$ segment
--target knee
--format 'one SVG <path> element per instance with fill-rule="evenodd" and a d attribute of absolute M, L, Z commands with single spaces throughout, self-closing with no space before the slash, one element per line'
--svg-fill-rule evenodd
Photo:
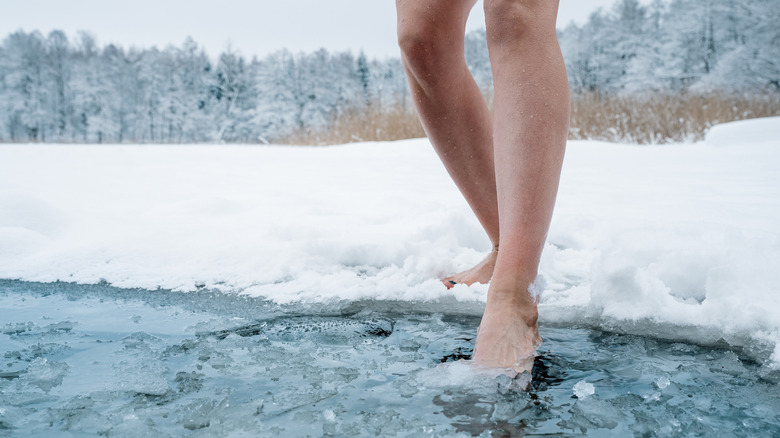
<path fill-rule="evenodd" d="M 525 40 L 534 40 L 547 33 L 552 32 L 551 36 L 555 36 L 555 16 L 558 9 L 550 5 L 555 2 L 549 0 L 484 0 L 487 39 L 490 46 L 494 47 Z"/>
<path fill-rule="evenodd" d="M 424 20 L 416 20 L 398 23 L 398 44 L 401 51 L 403 64 L 417 76 L 424 77 L 429 76 L 447 71 L 446 67 L 458 54 L 458 47 L 452 47 L 457 38 L 449 38 L 435 23 Z"/>

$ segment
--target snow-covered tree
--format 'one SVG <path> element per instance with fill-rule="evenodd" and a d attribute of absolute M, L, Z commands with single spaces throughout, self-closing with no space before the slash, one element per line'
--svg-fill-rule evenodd
<path fill-rule="evenodd" d="M 53 31 L 45 37 L 38 32 L 18 32 L 8 35 L 0 44 L 0 141 L 167 142 L 252 142 L 277 141 L 293 134 L 321 130 L 345 115 L 413 110 L 405 75 L 399 57 L 382 60 L 370 59 L 364 54 L 318 52 L 293 54 L 284 50 L 250 61 L 230 49 L 211 60 L 192 38 L 178 47 L 127 49 L 113 45 L 99 47 L 94 36 L 83 32 L 71 40 L 62 31 Z M 572 91 L 627 94 L 651 92 L 671 93 L 716 91 L 780 93 L 780 1 L 776 0 L 616 0 L 613 7 L 594 12 L 583 25 L 571 24 L 558 32 Z M 464 54 L 469 69 L 486 97 L 492 93 L 492 77 L 484 30 L 475 30 L 466 34 Z"/>

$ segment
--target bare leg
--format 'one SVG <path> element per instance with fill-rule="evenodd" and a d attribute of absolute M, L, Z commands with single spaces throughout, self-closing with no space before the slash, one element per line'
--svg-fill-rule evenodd
<path fill-rule="evenodd" d="M 397 0 L 399 45 L 417 111 L 428 136 L 450 175 L 476 215 L 495 248 L 483 262 L 471 269 L 443 280 L 446 286 L 451 287 L 452 282 L 470 284 L 477 282 L 486 283 L 490 280 L 496 260 L 499 237 L 498 212 L 492 139 L 493 133 L 489 112 L 480 91 L 466 65 L 464 57 L 464 38 L 466 19 L 476 0 Z"/>
<path fill-rule="evenodd" d="M 500 247 L 484 313 L 476 341 L 474 360 L 487 366 L 510 367 L 531 356 L 540 342 L 537 325 L 537 306 L 527 290 L 536 278 L 539 261 L 553 211 L 564 153 L 569 119 L 569 93 L 565 69 L 555 33 L 558 0 L 484 0 L 489 51 L 493 70 L 495 91 L 494 142 L 500 227 Z"/>

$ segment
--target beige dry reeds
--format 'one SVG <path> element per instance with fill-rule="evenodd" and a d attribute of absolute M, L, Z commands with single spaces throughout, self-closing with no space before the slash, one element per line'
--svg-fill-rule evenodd
<path fill-rule="evenodd" d="M 399 105 L 388 109 L 380 110 L 377 105 L 372 105 L 366 108 L 354 109 L 345 112 L 336 118 L 326 128 L 299 131 L 285 138 L 283 143 L 301 145 L 327 145 L 369 141 L 386 141 L 425 137 L 425 133 L 415 112 L 404 108 Z"/>
<path fill-rule="evenodd" d="M 572 107 L 569 139 L 585 139 L 644 144 L 678 142 L 702 140 L 708 129 L 716 124 L 747 119 L 780 115 L 780 94 L 705 94 L 689 93 L 676 95 L 670 94 L 650 94 L 619 96 L 594 93 L 572 95 Z"/>
<path fill-rule="evenodd" d="M 569 138 L 646 144 L 693 141 L 702 139 L 710 127 L 719 123 L 762 117 L 780 116 L 780 93 L 762 94 L 698 94 L 692 93 L 672 94 L 608 95 L 596 93 L 573 94 Z M 304 145 L 327 145 L 366 141 L 387 141 L 421 137 L 425 134 L 415 113 L 400 106 L 380 110 L 378 104 L 345 112 L 325 128 L 298 132 L 284 139 L 281 143 Z"/>

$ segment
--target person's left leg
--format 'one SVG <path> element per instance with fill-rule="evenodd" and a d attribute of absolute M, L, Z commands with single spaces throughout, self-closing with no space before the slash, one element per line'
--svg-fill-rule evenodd
<path fill-rule="evenodd" d="M 541 339 L 538 334 L 536 301 L 528 291 L 536 278 L 541 254 L 553 212 L 568 131 L 569 105 L 568 81 L 555 30 L 558 0 L 484 0 L 489 51 L 495 87 L 493 138 L 498 199 L 500 248 L 488 294 L 487 304 L 478 333 L 473 357 L 474 361 L 492 367 L 511 367 L 523 362 L 520 367 L 527 367 Z"/>
<path fill-rule="evenodd" d="M 466 64 L 464 54 L 464 39 L 466 20 L 476 0 L 397 0 L 398 36 L 403 61 L 416 109 L 426 133 L 448 172 L 481 223 L 493 245 L 493 249 L 483 261 L 473 268 L 442 280 L 447 287 L 452 287 L 452 283 L 489 283 L 496 259 L 499 232 L 492 138 L 492 124 L 486 103 Z"/>

